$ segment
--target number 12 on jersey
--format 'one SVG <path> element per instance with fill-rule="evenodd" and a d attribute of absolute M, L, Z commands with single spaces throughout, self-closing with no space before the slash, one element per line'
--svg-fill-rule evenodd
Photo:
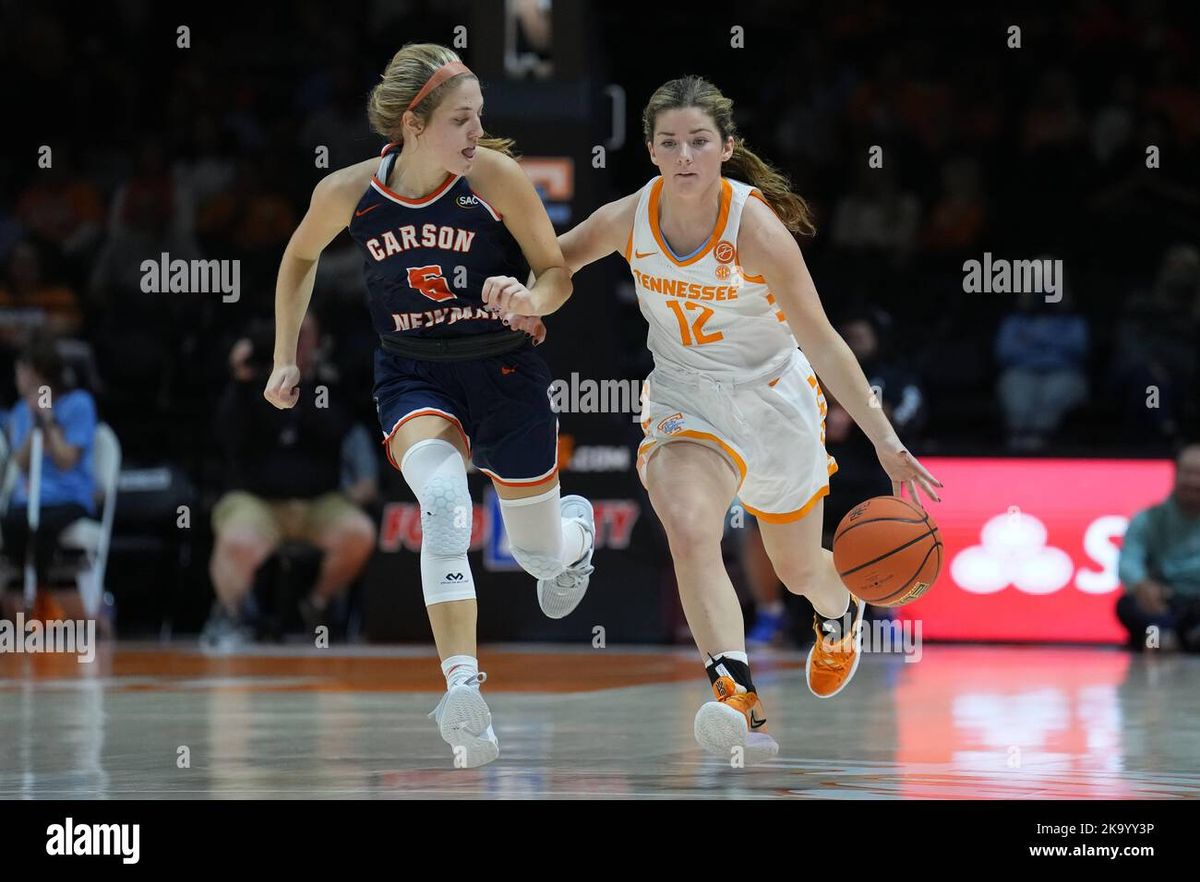
<path fill-rule="evenodd" d="M 718 341 L 723 339 L 723 333 L 719 331 L 711 333 L 705 333 L 703 327 L 706 322 L 714 313 L 713 309 L 691 301 L 667 300 L 666 304 L 674 313 L 678 323 L 683 346 L 701 345 Z M 700 314 L 691 323 L 690 327 L 684 312 L 685 306 L 687 310 L 700 310 Z"/>

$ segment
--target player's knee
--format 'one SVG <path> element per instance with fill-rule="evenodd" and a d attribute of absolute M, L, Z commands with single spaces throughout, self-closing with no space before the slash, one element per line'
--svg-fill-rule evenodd
<path fill-rule="evenodd" d="M 423 549 L 437 555 L 465 554 L 469 548 L 472 524 L 472 505 L 468 488 L 465 467 L 456 448 L 448 442 L 440 439 L 427 439 L 413 444 L 404 455 L 400 463 L 402 473 L 420 503 L 423 538 Z"/>
<path fill-rule="evenodd" d="M 465 475 L 459 476 L 438 473 L 433 475 L 424 483 L 418 496 L 422 511 L 421 519 L 423 538 L 423 547 L 435 554 L 446 555 L 464 554 L 469 550 L 472 527 L 472 505 Z"/>
<path fill-rule="evenodd" d="M 464 470 L 439 469 L 425 479 L 417 495 L 421 505 L 422 543 L 421 562 L 423 595 L 427 606 L 448 602 L 474 599 L 475 591 L 467 555 L 470 546 L 472 527 L 472 506 Z"/>
<path fill-rule="evenodd" d="M 677 504 L 671 506 L 664 512 L 660 513 L 673 555 L 694 556 L 709 553 L 720 546 L 724 525 L 721 516 L 714 517 L 701 507 Z"/>
<path fill-rule="evenodd" d="M 816 568 L 810 563 L 800 558 L 789 557 L 782 560 L 772 562 L 777 576 L 789 592 L 798 595 L 807 594 L 817 584 L 818 574 Z"/>

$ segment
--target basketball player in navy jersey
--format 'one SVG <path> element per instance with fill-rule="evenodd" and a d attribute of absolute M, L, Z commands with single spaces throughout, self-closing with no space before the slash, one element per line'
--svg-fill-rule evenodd
<path fill-rule="evenodd" d="M 512 141 L 485 137 L 481 121 L 483 101 L 479 82 L 452 50 L 433 44 L 408 44 L 394 56 L 370 96 L 368 112 L 373 129 L 389 139 L 381 157 L 340 169 L 317 183 L 309 210 L 286 247 L 277 282 L 274 369 L 263 395 L 276 407 L 293 407 L 299 395 L 295 353 L 298 330 L 310 300 L 318 256 L 345 226 L 363 253 L 370 311 L 382 344 L 375 354 L 374 397 L 389 461 L 401 472 L 420 503 L 422 529 L 421 572 L 423 593 L 448 689 L 431 716 L 454 751 L 456 767 L 474 767 L 495 759 L 500 751 L 480 687 L 486 678 L 476 662 L 476 591 L 467 557 L 472 521 L 466 471 L 467 459 L 493 480 L 514 559 L 536 579 L 540 608 L 551 618 L 562 618 L 579 605 L 589 582 L 594 533 L 592 506 L 580 496 L 560 496 L 557 474 L 557 419 L 550 406 L 548 368 L 532 348 L 546 333 L 539 320 L 503 314 L 485 305 L 485 295 L 538 291 L 557 299 L 567 297 L 572 286 L 553 227 L 532 185 L 511 155 Z"/>

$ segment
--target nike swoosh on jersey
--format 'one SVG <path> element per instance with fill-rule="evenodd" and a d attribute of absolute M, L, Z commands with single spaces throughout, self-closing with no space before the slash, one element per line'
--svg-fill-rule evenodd
<path fill-rule="evenodd" d="M 366 209 L 360 211 L 356 210 L 355 213 L 355 217 L 359 217 L 379 207 L 383 203 L 377 203 L 371 206 Z"/>
<path fill-rule="evenodd" d="M 635 251 L 635 256 L 640 259 L 654 255 L 659 252 L 648 252 L 644 253 Z"/>

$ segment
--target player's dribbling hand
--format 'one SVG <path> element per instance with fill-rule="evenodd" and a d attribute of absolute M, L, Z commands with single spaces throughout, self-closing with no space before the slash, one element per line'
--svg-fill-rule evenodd
<path fill-rule="evenodd" d="M 891 479 L 893 495 L 903 498 L 903 488 L 907 486 L 912 502 L 920 508 L 925 508 L 917 492 L 918 485 L 929 496 L 940 503 L 940 498 L 933 488 L 943 486 L 903 445 L 895 444 L 875 447 L 882 466 Z"/>
<path fill-rule="evenodd" d="M 486 307 L 501 315 L 512 313 L 520 315 L 533 316 L 537 314 L 535 305 L 530 291 L 516 278 L 505 276 L 494 276 L 486 279 L 482 289 L 482 300 Z"/>
<path fill-rule="evenodd" d="M 267 401 L 279 409 L 285 409 L 293 407 L 298 402 L 300 374 L 298 367 L 294 364 L 276 366 L 270 376 L 263 394 Z"/>

